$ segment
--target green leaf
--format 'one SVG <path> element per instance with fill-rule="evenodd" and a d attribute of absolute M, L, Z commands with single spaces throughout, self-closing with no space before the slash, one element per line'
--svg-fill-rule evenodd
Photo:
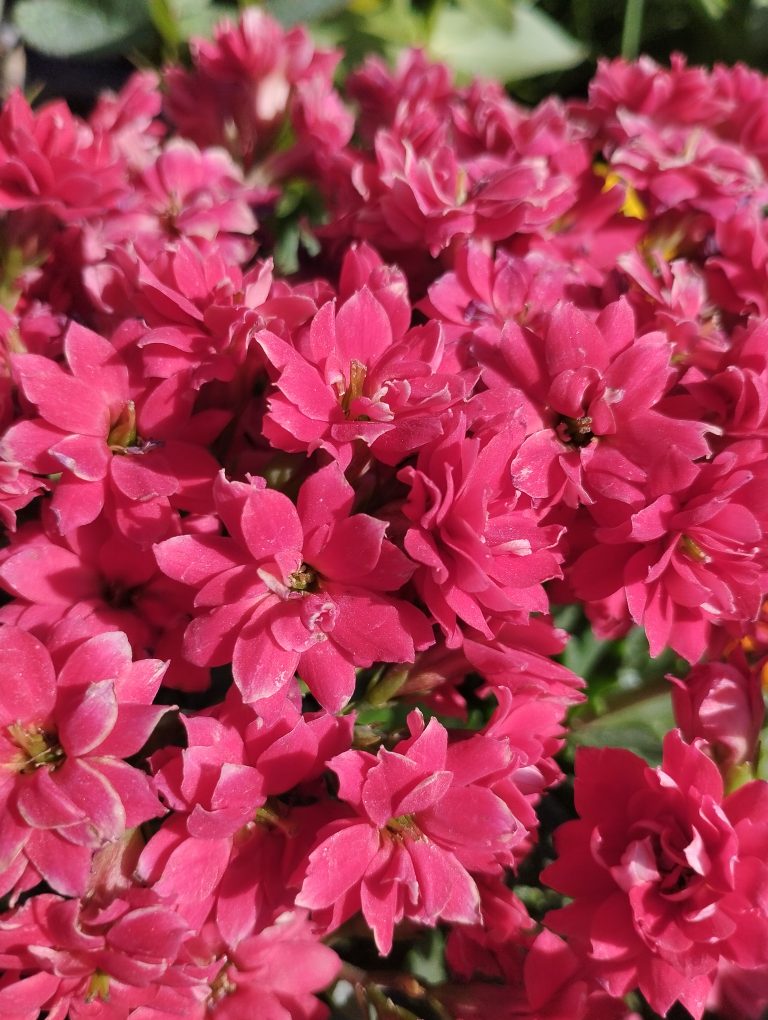
<path fill-rule="evenodd" d="M 586 57 L 585 49 L 546 15 L 524 3 L 515 4 L 511 26 L 503 30 L 487 15 L 481 17 L 482 5 L 474 4 L 474 9 L 444 5 L 439 8 L 432 22 L 432 30 L 427 46 L 428 53 L 434 59 L 446 62 L 458 73 L 465 76 L 495 77 L 505 81 L 514 81 L 575 66 Z"/>
<path fill-rule="evenodd" d="M 654 766 L 661 762 L 663 736 L 675 726 L 670 693 L 664 693 L 632 703 L 592 721 L 579 725 L 575 719 L 568 737 L 574 745 L 605 747 L 622 747 L 638 754 Z"/>
<path fill-rule="evenodd" d="M 704 13 L 714 20 L 719 20 L 727 11 L 731 5 L 730 0 L 692 0 L 694 5 L 703 9 Z"/>
<path fill-rule="evenodd" d="M 14 22 L 24 42 L 41 53 L 56 57 L 96 57 L 123 52 L 139 45 L 152 34 L 152 25 L 146 0 L 22 0 L 15 7 L 13 13 Z"/>
<path fill-rule="evenodd" d="M 155 27 L 169 48 L 174 51 L 192 36 L 210 36 L 215 25 L 226 17 L 236 20 L 238 16 L 238 8 L 233 5 L 217 5 L 208 0 L 148 0 L 150 13 Z"/>
<path fill-rule="evenodd" d="M 266 0 L 265 9 L 285 27 L 290 27 L 301 22 L 307 22 L 321 19 L 343 10 L 346 6 L 346 0 Z"/>

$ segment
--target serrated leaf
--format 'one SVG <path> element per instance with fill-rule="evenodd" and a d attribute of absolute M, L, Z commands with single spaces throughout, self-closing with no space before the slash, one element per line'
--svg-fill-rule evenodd
<path fill-rule="evenodd" d="M 44 54 L 56 57 L 96 57 L 122 52 L 138 44 L 153 31 L 148 8 L 144 0 L 22 0 L 14 7 L 13 16 L 15 25 L 26 44 Z"/>
<path fill-rule="evenodd" d="M 427 45 L 428 54 L 434 59 L 446 62 L 458 73 L 465 76 L 495 77 L 505 81 L 513 81 L 572 67 L 580 63 L 587 56 L 582 46 L 542 12 L 520 2 L 515 6 L 513 22 L 509 29 L 501 30 L 490 18 L 480 19 L 475 12 L 460 7 L 440 6 L 432 22 L 432 30 Z"/>
<path fill-rule="evenodd" d="M 321 19 L 338 12 L 345 8 L 347 0 L 267 0 L 264 6 L 267 11 L 285 27 L 290 27 L 301 22 L 307 22 Z"/>

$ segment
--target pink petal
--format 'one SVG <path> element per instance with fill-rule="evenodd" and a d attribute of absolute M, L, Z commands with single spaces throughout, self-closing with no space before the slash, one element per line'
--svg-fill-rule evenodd
<path fill-rule="evenodd" d="M 52 474 L 58 470 L 57 461 L 51 457 L 48 450 L 63 439 L 63 432 L 41 419 L 18 421 L 8 429 L 0 441 L 0 449 L 2 457 L 6 461 L 20 464 L 29 470 L 41 474 Z"/>
<path fill-rule="evenodd" d="M 205 583 L 216 575 L 242 563 L 242 553 L 231 538 L 208 535 L 191 536 L 185 535 L 169 539 L 154 546 L 154 551 L 159 567 L 167 576 L 186 584 L 198 586 Z"/>
<path fill-rule="evenodd" d="M 244 507 L 241 522 L 242 533 L 251 554 L 257 562 L 273 558 L 278 554 L 284 554 L 295 550 L 300 553 L 303 543 L 303 531 L 294 505 L 284 494 L 270 489 L 256 490 Z"/>
<path fill-rule="evenodd" d="M 376 362 L 381 354 L 391 346 L 393 340 L 390 320 L 381 304 L 376 299 L 368 288 L 364 286 L 342 305 L 336 316 L 336 350 L 346 369 L 353 358 L 370 367 Z"/>
<path fill-rule="evenodd" d="M 99 745 L 113 729 L 118 715 L 118 706 L 113 684 L 111 680 L 104 680 L 84 686 L 78 690 L 62 691 L 57 707 L 58 734 L 60 743 L 66 754 L 81 756 L 86 754 Z"/>
<path fill-rule="evenodd" d="M 337 461 L 333 462 L 311 475 L 301 486 L 297 499 L 297 510 L 305 535 L 309 536 L 321 527 L 326 527 L 329 523 L 347 518 L 352 507 L 354 496 L 354 491 L 346 479 Z"/>
<path fill-rule="evenodd" d="M 323 548 L 317 553 L 305 552 L 322 576 L 339 583 L 352 583 L 373 571 L 380 557 L 382 544 L 387 527 L 386 523 L 363 514 L 358 514 L 336 524 Z"/>
<path fill-rule="evenodd" d="M 229 861 L 231 850 L 231 839 L 201 840 L 188 838 L 173 850 L 165 863 L 161 876 L 154 886 L 155 892 L 162 896 L 178 897 L 185 902 L 202 902 L 216 889 Z"/>
<path fill-rule="evenodd" d="M 155 793 L 152 782 L 145 773 L 117 759 L 88 759 L 93 769 L 102 775 L 118 795 L 125 811 L 125 829 L 131 829 L 151 819 L 163 815 L 166 810 Z"/>
<path fill-rule="evenodd" d="M 246 704 L 277 694 L 293 677 L 299 660 L 298 652 L 283 649 L 273 638 L 260 619 L 255 619 L 245 626 L 236 640 L 232 663 L 233 676 Z"/>
<path fill-rule="evenodd" d="M 179 483 L 161 450 L 151 450 L 146 453 L 115 455 L 111 461 L 111 479 L 116 487 L 131 500 L 143 502 L 160 497 L 167 497 L 177 492 L 179 488 Z"/>
<path fill-rule="evenodd" d="M 307 685 L 315 698 L 327 712 L 337 713 L 345 706 L 354 692 L 356 679 L 355 669 L 351 661 L 330 641 L 319 641 L 300 655 L 297 669 L 301 678 Z"/>
<path fill-rule="evenodd" d="M 46 421 L 68 433 L 96 436 L 106 439 L 110 428 L 110 410 L 104 401 L 99 399 L 90 386 L 66 373 L 53 360 L 34 354 L 22 354 L 13 357 L 13 367 L 21 387 L 28 399 L 38 406 L 40 414 Z"/>
<path fill-rule="evenodd" d="M 53 775 L 55 785 L 58 789 L 60 796 L 64 796 L 84 812 L 87 823 L 99 840 L 115 840 L 126 830 L 126 816 L 120 797 L 104 775 L 83 759 L 69 757 Z"/>
<path fill-rule="evenodd" d="M 59 532 L 65 534 L 77 528 L 92 523 L 104 509 L 106 478 L 98 481 L 86 481 L 66 472 L 56 484 L 52 504 L 52 510 Z"/>
<path fill-rule="evenodd" d="M 104 438 L 84 435 L 70 435 L 50 447 L 49 454 L 61 465 L 79 478 L 88 481 L 97 481 L 105 477 L 112 457 Z"/>
<path fill-rule="evenodd" d="M 458 923 L 477 924 L 480 917 L 480 897 L 476 885 L 467 872 L 451 854 L 427 841 L 419 840 L 407 843 L 407 850 L 411 857 L 418 882 L 422 909 L 427 923 L 434 924 L 439 917 Z"/>
<path fill-rule="evenodd" d="M 65 795 L 47 767 L 41 767 L 30 775 L 19 791 L 16 801 L 17 808 L 26 823 L 34 828 L 46 829 L 64 827 L 77 824 L 87 818 L 87 812 Z"/>
<path fill-rule="evenodd" d="M 296 898 L 296 904 L 313 909 L 320 909 L 331 906 L 348 890 L 357 885 L 365 874 L 379 847 L 380 837 L 376 828 L 367 824 L 353 824 L 333 834 L 324 841 L 309 855 L 309 866 L 301 890 Z"/>
<path fill-rule="evenodd" d="M 64 341 L 65 355 L 74 376 L 104 398 L 114 410 L 118 410 L 130 400 L 128 370 L 112 344 L 101 336 L 73 321 L 69 326 Z"/>
<path fill-rule="evenodd" d="M 56 832 L 35 831 L 25 847 L 26 855 L 45 881 L 57 892 L 66 896 L 80 897 L 85 894 L 89 882 L 92 851 L 89 847 L 75 845 L 63 840 Z"/>
<path fill-rule="evenodd" d="M 11 592 L 33 603 L 67 606 L 96 597 L 100 594 L 98 579 L 82 562 L 79 557 L 69 550 L 50 544 L 33 544 L 14 553 L 0 566 L 0 578 Z"/>
<path fill-rule="evenodd" d="M 132 650 L 127 638 L 122 632 L 116 631 L 94 636 L 76 647 L 60 671 L 59 686 L 77 687 L 105 680 L 114 680 L 132 663 Z"/>
<path fill-rule="evenodd" d="M 56 679 L 49 654 L 44 646 L 36 638 L 14 626 L 5 625 L 0 628 L 0 674 L 2 678 L 0 685 L 0 728 L 16 722 L 26 723 L 34 721 L 41 723 L 47 721 L 53 708 L 56 691 Z"/>

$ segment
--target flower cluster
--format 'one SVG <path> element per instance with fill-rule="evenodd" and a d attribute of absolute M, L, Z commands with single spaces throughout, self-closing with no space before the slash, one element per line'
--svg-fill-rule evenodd
<path fill-rule="evenodd" d="M 768 646 L 760 616 L 768 583 L 768 273 L 768 151 L 760 125 L 768 107 L 768 82 L 747 69 L 660 68 L 648 60 L 600 65 L 586 101 L 521 108 L 491 81 L 457 86 L 446 69 L 411 51 L 392 69 L 371 58 L 335 89 L 338 56 L 253 8 L 191 47 L 191 65 L 137 74 L 82 119 L 57 102 L 34 110 L 16 93 L 0 109 L 0 299 L 0 519 L 8 536 L 0 553 L 0 837 L 0 1014 L 10 1020 L 151 1020 L 321 1019 L 348 940 L 371 934 L 380 955 L 424 928 L 445 926 L 450 979 L 433 1001 L 456 1018 L 628 1019 L 633 989 L 662 1014 L 679 1001 L 691 1014 L 740 1001 L 755 1019 L 768 998 L 768 786 L 743 772 L 754 761 L 764 712 L 759 681 Z M 673 693 L 677 721 L 658 769 L 625 750 L 584 750 L 576 757 L 576 820 L 562 824 L 544 881 L 572 902 L 535 918 L 510 887 L 538 840 L 537 804 L 561 779 L 565 713 L 582 699 L 583 681 L 556 659 L 567 641 L 550 608 L 577 602 L 601 638 L 644 627 L 653 656 L 669 647 L 694 667 Z M 275 265 L 285 189 L 308 199 L 297 272 L 282 277 Z"/>

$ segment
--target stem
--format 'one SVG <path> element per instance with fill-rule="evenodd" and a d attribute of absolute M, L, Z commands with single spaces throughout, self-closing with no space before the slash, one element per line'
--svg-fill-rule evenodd
<path fill-rule="evenodd" d="M 622 57 L 627 60 L 633 60 L 637 58 L 640 47 L 644 6 L 645 0 L 626 0 L 626 6 L 622 33 L 621 50 Z"/>

